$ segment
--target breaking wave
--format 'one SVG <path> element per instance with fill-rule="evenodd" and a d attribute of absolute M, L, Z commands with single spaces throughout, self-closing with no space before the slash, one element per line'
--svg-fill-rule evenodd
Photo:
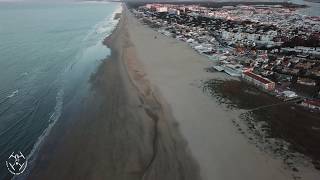
<path fill-rule="evenodd" d="M 107 17 L 102 21 L 96 24 L 83 40 L 84 41 L 86 41 L 97 36 L 99 36 L 101 41 L 112 33 L 116 26 L 119 21 L 119 20 L 114 18 L 117 13 L 121 13 L 122 9 L 122 7 L 120 4 L 118 7 L 111 15 Z"/>
<path fill-rule="evenodd" d="M 54 108 L 54 111 L 52 112 L 50 117 L 48 121 L 49 123 L 48 127 L 46 128 L 38 138 L 31 151 L 27 157 L 28 165 L 27 169 L 26 170 L 23 175 L 17 176 L 15 176 L 11 179 L 16 180 L 21 180 L 26 179 L 33 167 L 35 159 L 36 159 L 42 143 L 48 135 L 50 132 L 52 128 L 60 117 L 62 113 L 63 105 L 63 101 L 64 91 L 65 90 L 61 89 L 57 92 L 56 100 L 56 104 Z"/>
<path fill-rule="evenodd" d="M 20 90 L 17 90 L 13 91 L 9 96 L 8 94 L 7 98 L 11 98 L 15 96 L 19 91 Z"/>

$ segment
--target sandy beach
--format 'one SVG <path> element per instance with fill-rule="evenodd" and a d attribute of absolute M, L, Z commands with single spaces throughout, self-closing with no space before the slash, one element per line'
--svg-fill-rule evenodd
<path fill-rule="evenodd" d="M 199 87 L 203 80 L 212 79 L 222 79 L 229 78 L 222 74 L 212 73 L 205 72 L 204 68 L 208 67 L 208 62 L 207 58 L 198 54 L 190 48 L 187 44 L 165 36 L 158 33 L 148 27 L 143 25 L 130 15 L 127 24 L 130 37 L 134 45 L 138 55 L 137 59 L 141 62 L 146 74 L 146 78 L 150 81 L 153 92 L 157 92 L 158 96 L 162 97 L 172 113 L 179 126 L 179 129 L 186 140 L 191 151 L 200 166 L 201 175 L 203 179 L 293 179 L 292 172 L 284 165 L 280 159 L 274 159 L 270 155 L 260 151 L 254 145 L 250 144 L 246 138 L 237 132 L 237 128 L 232 125 L 232 120 L 237 120 L 241 111 L 226 111 L 225 107 L 219 103 L 205 95 Z M 298 176 L 302 179 L 317 179 L 320 173 L 315 170 L 301 167 L 301 170 Z"/>
<path fill-rule="evenodd" d="M 275 159 L 268 154 L 262 152 L 241 135 L 233 125 L 232 120 L 237 119 L 241 112 L 235 111 L 227 111 L 225 107 L 206 95 L 199 86 L 205 79 L 226 79 L 223 74 L 209 73 L 204 70 L 208 65 L 208 60 L 194 51 L 186 44 L 171 38 L 166 37 L 139 23 L 125 7 L 119 23 L 112 35 L 105 40 L 105 44 L 112 50 L 112 54 L 103 63 L 91 78 L 92 92 L 83 102 L 83 108 L 73 116 L 68 117 L 69 121 L 63 122 L 59 121 L 46 142 L 42 147 L 33 169 L 27 179 L 99 179 L 122 180 L 195 180 L 199 179 L 208 180 L 233 180 L 237 179 L 250 180 L 278 180 L 293 179 L 291 171 L 284 165 L 280 159 Z M 300 173 L 302 179 L 319 179 L 319 173 L 310 169 L 303 169 Z"/>
<path fill-rule="evenodd" d="M 105 44 L 112 49 L 112 55 L 101 65 L 96 73 L 91 76 L 92 92 L 84 101 L 82 108 L 79 112 L 72 112 L 77 116 L 63 117 L 64 122 L 60 121 L 56 124 L 47 140 L 42 146 L 38 157 L 30 174 L 26 179 L 108 179 L 117 180 L 152 179 L 156 180 L 171 179 L 188 179 L 193 180 L 200 179 L 199 167 L 192 157 L 170 114 L 166 113 L 150 88 L 149 83 L 144 77 L 131 66 L 135 66 L 136 55 L 128 35 L 126 13 L 124 13 L 114 33 L 105 40 Z M 127 67 L 125 61 L 129 63 Z"/>

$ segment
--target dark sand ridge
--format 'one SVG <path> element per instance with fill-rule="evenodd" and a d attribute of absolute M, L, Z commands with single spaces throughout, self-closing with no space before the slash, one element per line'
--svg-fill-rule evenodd
<path fill-rule="evenodd" d="M 163 180 L 186 179 L 195 180 L 200 179 L 199 169 L 188 152 L 186 143 L 181 137 L 170 115 L 162 104 L 149 87 L 148 82 L 136 67 L 136 57 L 134 47 L 129 38 L 126 23 L 128 17 L 124 14 L 112 35 L 105 40 L 105 44 L 112 49 L 112 55 L 105 61 L 91 78 L 92 92 L 84 101 L 83 108 L 76 116 L 72 115 L 67 118 L 76 119 L 69 123 L 58 122 L 51 134 L 40 150 L 40 154 L 28 179 L 60 179 L 78 179 L 92 179 L 129 180 L 142 179 Z M 128 61 L 128 66 L 123 63 Z M 66 130 L 61 133 L 61 129 Z M 66 128 L 62 127 L 67 124 Z"/>

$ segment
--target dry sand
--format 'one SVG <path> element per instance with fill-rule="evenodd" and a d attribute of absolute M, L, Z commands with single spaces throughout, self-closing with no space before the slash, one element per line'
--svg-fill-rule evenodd
<path fill-rule="evenodd" d="M 208 180 L 224 180 L 241 179 L 248 180 L 293 179 L 292 174 L 279 159 L 274 159 L 270 155 L 260 151 L 253 145 L 249 143 L 245 137 L 238 133 L 231 120 L 236 119 L 241 112 L 228 111 L 218 103 L 204 94 L 198 86 L 201 84 L 201 80 L 212 79 L 225 79 L 225 75 L 214 73 L 208 73 L 203 69 L 209 66 L 207 58 L 198 54 L 189 47 L 186 43 L 180 42 L 172 38 L 166 37 L 141 24 L 130 14 L 127 23 L 129 34 L 138 55 L 138 59 L 146 73 L 146 78 L 150 81 L 153 91 L 162 97 L 171 110 L 175 119 L 179 125 L 179 128 L 187 142 L 192 154 L 199 164 L 202 178 Z M 312 169 L 303 169 L 300 173 L 301 179 L 319 179 L 319 172 Z"/>

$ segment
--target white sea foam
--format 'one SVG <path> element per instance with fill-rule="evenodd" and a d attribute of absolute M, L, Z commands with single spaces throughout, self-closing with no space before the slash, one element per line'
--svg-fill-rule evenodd
<path fill-rule="evenodd" d="M 15 96 L 19 91 L 20 90 L 17 90 L 13 91 L 9 96 L 8 94 L 7 98 L 11 98 Z"/>
<path fill-rule="evenodd" d="M 122 9 L 122 7 L 119 3 L 119 6 L 115 9 L 113 13 L 100 22 L 96 24 L 93 28 L 87 35 L 83 40 L 83 41 L 87 41 L 89 39 L 93 36 L 97 35 L 100 36 L 100 40 L 102 41 L 105 38 L 110 35 L 115 28 L 119 21 L 118 19 L 114 19 L 114 18 L 117 13 L 121 13 Z"/>
<path fill-rule="evenodd" d="M 106 58 L 109 54 L 110 56 L 110 50 L 102 43 L 104 39 L 110 35 L 118 24 L 119 20 L 114 18 L 116 14 L 121 12 L 123 7 L 119 4 L 117 8 L 109 15 L 103 20 L 98 23 L 91 29 L 83 40 L 84 44 L 89 45 L 89 46 L 84 49 L 79 55 L 79 58 L 88 60 L 89 59 L 100 60 Z"/>
<path fill-rule="evenodd" d="M 87 35 L 83 40 L 87 45 L 87 42 L 92 41 L 97 42 L 84 50 L 81 57 L 85 59 L 92 54 L 96 53 L 95 49 L 99 49 L 100 45 L 103 46 L 102 43 L 105 37 L 109 36 L 115 28 L 119 20 L 114 18 L 114 16 L 122 11 L 121 5 L 119 3 L 119 7 L 116 8 L 112 14 L 107 17 L 102 21 L 98 23 L 89 31 Z M 27 179 L 29 173 L 31 172 L 33 164 L 36 159 L 41 146 L 53 127 L 60 117 L 63 109 L 63 99 L 64 93 L 63 89 L 58 91 L 56 98 L 56 104 L 54 110 L 50 116 L 49 120 L 49 124 L 48 126 L 39 137 L 28 156 L 27 155 L 28 162 L 28 166 L 26 170 L 23 175 L 13 177 L 12 179 L 14 180 L 18 179 L 19 180 Z M 84 2 L 87 3 L 99 3 L 97 2 Z"/>
<path fill-rule="evenodd" d="M 37 155 L 40 149 L 40 147 L 43 142 L 50 132 L 52 128 L 60 117 L 62 112 L 63 104 L 64 90 L 62 89 L 60 89 L 57 94 L 56 99 L 56 104 L 54 110 L 51 115 L 48 121 L 49 121 L 49 125 L 48 126 L 42 133 L 38 138 L 38 139 L 34 145 L 33 148 L 27 157 L 28 165 L 27 169 L 26 170 L 22 175 L 13 177 L 12 180 L 22 180 L 26 179 L 28 175 L 32 169 L 33 165 L 34 165 L 34 161 L 37 157 Z"/>

